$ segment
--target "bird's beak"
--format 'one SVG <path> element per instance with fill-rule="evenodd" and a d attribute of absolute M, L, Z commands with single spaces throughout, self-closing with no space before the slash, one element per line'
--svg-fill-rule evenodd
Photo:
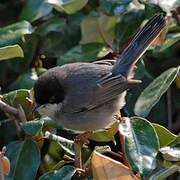
<path fill-rule="evenodd" d="M 33 114 L 41 105 L 40 104 L 36 104 L 32 111 Z"/>

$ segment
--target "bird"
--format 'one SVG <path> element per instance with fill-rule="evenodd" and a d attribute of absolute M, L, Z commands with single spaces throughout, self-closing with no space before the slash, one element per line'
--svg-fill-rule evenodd
<path fill-rule="evenodd" d="M 117 61 L 113 60 L 101 60 L 90 63 L 84 62 L 72 63 L 54 67 L 41 74 L 33 86 L 36 105 L 33 112 L 37 110 L 40 114 L 44 114 L 51 118 L 61 125 L 65 128 L 78 131 L 95 131 L 101 129 L 108 128 L 112 124 L 114 115 L 119 112 L 125 104 L 125 97 L 128 89 L 140 83 L 142 81 L 133 79 L 133 72 L 136 63 L 155 39 L 161 32 L 166 25 L 166 21 L 162 14 L 155 14 L 136 35 L 127 47 L 122 52 Z"/>

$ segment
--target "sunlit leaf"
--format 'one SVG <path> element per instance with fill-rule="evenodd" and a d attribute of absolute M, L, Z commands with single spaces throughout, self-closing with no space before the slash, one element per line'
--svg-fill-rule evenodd
<path fill-rule="evenodd" d="M 162 148 L 159 150 L 163 155 L 163 158 L 168 161 L 180 161 L 180 148 L 178 147 L 171 147 L 167 146 Z"/>
<path fill-rule="evenodd" d="M 170 132 L 169 130 L 162 126 L 158 124 L 154 124 L 154 123 L 152 124 L 155 130 L 158 137 L 159 143 L 160 143 L 160 147 L 166 146 L 167 145 L 174 140 L 177 136 Z"/>
<path fill-rule="evenodd" d="M 171 166 L 173 167 L 163 169 L 157 172 L 150 177 L 149 180 L 164 180 L 169 176 L 173 174 L 178 171 L 180 171 L 180 166 Z"/>
<path fill-rule="evenodd" d="M 52 140 L 56 142 L 66 151 L 72 155 L 74 155 L 74 141 L 70 140 L 67 139 L 60 136 L 58 136 L 47 131 L 46 131 L 45 135 L 47 138 Z"/>
<path fill-rule="evenodd" d="M 19 45 L 15 45 L 11 46 L 7 46 L 2 48 L 0 48 L 0 61 L 3 60 L 5 60 L 16 57 L 24 57 L 24 55 L 23 51 Z"/>
<path fill-rule="evenodd" d="M 68 14 L 73 14 L 81 9 L 87 4 L 88 0 L 67 0 L 69 1 L 65 0 L 67 1 L 61 0 L 46 0 L 47 3 L 48 1 L 48 3 L 53 5 L 56 10 L 60 12 L 66 12 Z"/>
<path fill-rule="evenodd" d="M 137 180 L 138 178 L 134 175 L 130 169 L 121 163 L 108 157 L 101 154 L 95 151 L 94 151 L 92 155 L 91 163 L 93 174 L 93 178 L 96 179 L 106 179 L 111 180 L 115 179 L 118 180 L 122 179 L 133 180 Z"/>
<path fill-rule="evenodd" d="M 110 44 L 114 37 L 114 29 L 116 24 L 118 20 L 118 16 L 107 16 L 102 14 L 101 16 L 97 18 L 95 17 L 88 17 L 83 20 L 81 24 L 82 40 L 82 44 L 85 44 L 93 42 L 101 42 L 106 43 L 103 41 L 105 41 Z"/>
<path fill-rule="evenodd" d="M 166 71 L 159 76 L 155 79 L 154 79 L 152 83 L 148 84 L 150 85 L 146 87 L 139 97 L 135 105 L 135 107 L 134 111 L 136 115 L 146 117 L 149 113 L 153 106 L 159 101 L 161 97 L 169 87 L 178 74 L 179 68 L 170 68 L 170 69 Z"/>
<path fill-rule="evenodd" d="M 158 139 L 153 127 L 152 126 L 148 121 L 142 118 L 138 117 L 134 117 L 130 118 L 126 118 L 121 122 L 119 126 L 119 133 L 125 136 L 125 150 L 128 161 L 133 169 L 137 172 L 141 174 L 141 176 L 145 177 L 146 176 L 152 172 L 152 170 L 156 168 L 156 158 L 155 158 L 158 152 L 159 146 Z"/>
<path fill-rule="evenodd" d="M 52 9 L 51 5 L 50 5 L 45 1 L 47 0 L 26 0 L 25 3 L 25 4 L 19 17 L 19 20 L 26 20 L 32 22 L 50 13 Z"/>
<path fill-rule="evenodd" d="M 2 47 L 15 44 L 24 34 L 30 34 L 34 31 L 33 28 L 29 22 L 26 21 L 22 21 L 20 22 L 6 26 L 7 27 L 0 28 L 0 47 Z"/>

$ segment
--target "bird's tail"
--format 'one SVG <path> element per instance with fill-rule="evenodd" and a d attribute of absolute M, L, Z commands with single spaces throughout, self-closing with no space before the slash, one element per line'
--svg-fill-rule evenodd
<path fill-rule="evenodd" d="M 156 14 L 147 22 L 143 28 L 139 31 L 135 37 L 131 42 L 127 48 L 123 51 L 117 62 L 114 66 L 112 70 L 112 73 L 115 74 L 121 74 L 126 77 L 128 76 L 132 69 L 134 64 L 136 63 L 138 59 L 142 56 L 145 51 L 151 44 L 154 40 L 160 33 L 165 26 L 166 26 L 166 22 L 165 20 L 161 14 Z"/>

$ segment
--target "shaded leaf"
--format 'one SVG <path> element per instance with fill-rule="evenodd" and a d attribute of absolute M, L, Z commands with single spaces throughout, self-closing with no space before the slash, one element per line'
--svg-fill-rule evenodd
<path fill-rule="evenodd" d="M 65 26 L 66 22 L 65 18 L 53 18 L 55 19 L 50 19 L 52 20 L 47 21 L 39 27 L 38 28 L 36 32 L 37 33 L 41 35 L 42 36 L 46 35 L 47 34 L 52 31 L 58 32 L 62 30 L 61 29 Z"/>
<path fill-rule="evenodd" d="M 106 0 L 100 0 L 100 10 L 108 15 L 112 16 L 115 15 L 119 14 L 126 10 L 130 2 L 132 2 L 132 0 L 120 0 L 122 1 L 116 0 L 110 0 L 112 1 Z"/>
<path fill-rule="evenodd" d="M 52 0 L 46 0 L 47 3 L 48 1 L 48 3 L 53 5 L 56 10 L 60 12 L 66 12 L 68 14 L 73 14 L 81 9 L 87 4 L 88 0 L 70 0 L 66 1 L 68 0 L 65 1 L 61 0 L 57 1 L 57 0 L 56 1 Z"/>
<path fill-rule="evenodd" d="M 174 140 L 177 136 L 170 132 L 169 130 L 162 126 L 158 124 L 154 124 L 154 123 L 152 124 L 155 130 L 159 140 L 160 146 L 161 147 L 162 147 L 167 145 Z"/>
<path fill-rule="evenodd" d="M 37 38 L 34 33 L 29 35 L 24 35 L 23 37 L 18 43 L 21 47 L 23 50 L 24 54 L 24 58 L 14 58 L 13 61 L 8 61 L 8 67 L 10 67 L 12 71 L 17 72 L 15 73 L 21 74 L 25 72 L 29 67 L 33 59 L 37 46 Z"/>
<path fill-rule="evenodd" d="M 32 69 L 27 72 L 20 75 L 8 88 L 12 90 L 15 89 L 31 89 L 33 86 L 35 82 L 38 78 L 36 71 L 33 69 Z"/>
<path fill-rule="evenodd" d="M 52 9 L 52 6 L 47 3 L 46 0 L 26 0 L 25 3 L 25 4 L 23 8 L 19 17 L 20 22 L 22 20 L 26 20 L 32 22 L 50 13 Z"/>
<path fill-rule="evenodd" d="M 172 147 L 177 145 L 180 144 L 180 132 L 177 137 L 171 142 L 167 145 L 170 146 Z"/>
<path fill-rule="evenodd" d="M 30 140 L 26 140 L 21 142 L 20 141 L 12 142 L 7 146 L 7 157 L 9 157 L 11 161 L 11 169 L 10 174 L 6 177 L 14 179 L 22 180 L 26 179 L 27 180 L 31 180 L 35 179 L 38 168 L 40 164 L 40 153 L 39 149 L 37 145 L 34 141 Z"/>
<path fill-rule="evenodd" d="M 180 148 L 178 147 L 171 147 L 168 146 L 164 147 L 158 150 L 163 154 L 163 158 L 168 161 L 180 161 Z"/>
<path fill-rule="evenodd" d="M 171 33 L 167 34 L 167 35 L 163 44 L 161 47 L 160 51 L 163 51 L 170 47 L 180 40 L 180 33 Z"/>
<path fill-rule="evenodd" d="M 70 140 L 67 139 L 60 136 L 55 135 L 47 131 L 46 131 L 45 135 L 47 138 L 52 140 L 56 142 L 66 151 L 72 155 L 74 155 L 74 141 Z"/>
<path fill-rule="evenodd" d="M 123 179 L 132 180 L 137 180 L 138 178 L 134 175 L 133 174 L 131 170 L 127 167 L 121 163 L 108 157 L 101 154 L 95 151 L 94 151 L 92 155 L 91 163 L 93 174 L 93 178 L 96 179 L 100 179 L 98 180 L 105 179 L 112 180 L 114 179 L 119 180 Z"/>
<path fill-rule="evenodd" d="M 111 49 L 107 47 L 100 43 L 87 43 L 89 44 L 78 45 L 74 47 L 68 51 L 62 56 L 58 59 L 58 64 L 60 65 L 68 63 L 77 62 L 90 62 L 94 60 L 96 60 L 105 56 L 110 52 L 111 52 Z"/>
<path fill-rule="evenodd" d="M 154 168 L 155 170 L 156 164 L 156 160 L 155 158 L 158 152 L 159 146 L 158 139 L 153 127 L 152 126 L 148 121 L 142 118 L 137 117 L 134 117 L 130 118 L 126 118 L 121 122 L 119 126 L 119 133 L 125 136 L 125 149 L 126 155 L 130 164 L 133 169 L 134 170 L 139 173 L 144 177 L 151 173 Z"/>
<path fill-rule="evenodd" d="M 68 165 L 63 167 L 59 170 L 57 171 L 51 171 L 45 174 L 38 179 L 40 180 L 71 180 L 71 179 L 75 172 L 75 167 Z"/>
<path fill-rule="evenodd" d="M 146 87 L 139 97 L 135 105 L 134 113 L 137 115 L 145 117 L 147 116 L 154 105 L 159 101 L 161 97 L 169 87 L 178 74 L 179 68 L 170 68 L 170 69 L 164 72 L 150 83 L 149 86 Z"/>
<path fill-rule="evenodd" d="M 25 21 L 20 21 L 22 22 L 15 23 L 2 28 L 0 28 L 0 47 L 2 47 L 15 44 L 24 34 L 30 34 L 34 31 L 33 28 L 29 22 Z"/>
<path fill-rule="evenodd" d="M 149 180 L 164 180 L 169 176 L 173 174 L 178 171 L 180 171 L 180 166 L 171 166 L 173 167 L 163 169 L 157 172 L 150 177 Z"/>
<path fill-rule="evenodd" d="M 2 48 L 0 48 L 0 61 L 3 60 L 4 60 L 16 57 L 24 57 L 24 55 L 23 51 L 19 45 L 15 45 L 11 46 L 7 46 Z"/>
<path fill-rule="evenodd" d="M 43 125 L 43 121 L 39 120 L 34 120 L 32 121 L 31 121 L 20 123 L 21 126 L 26 133 L 32 136 L 37 136 L 42 130 Z"/>

